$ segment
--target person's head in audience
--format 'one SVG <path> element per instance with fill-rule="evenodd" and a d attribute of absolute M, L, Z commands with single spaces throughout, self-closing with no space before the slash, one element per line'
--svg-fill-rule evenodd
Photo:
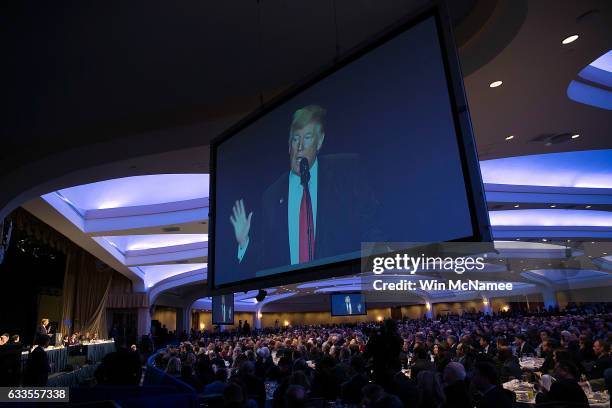
<path fill-rule="evenodd" d="M 443 371 L 443 380 L 445 384 L 450 385 L 458 381 L 464 381 L 466 376 L 465 369 L 463 365 L 457 362 L 451 362 L 447 364 Z"/>
<path fill-rule="evenodd" d="M 247 360 L 241 363 L 239 367 L 239 373 L 242 375 L 248 375 L 246 376 L 253 375 L 255 372 L 255 367 L 254 365 L 251 361 Z"/>
<path fill-rule="evenodd" d="M 598 358 L 600 357 L 608 354 L 610 350 L 609 344 L 606 341 L 599 339 L 595 341 L 593 346 L 593 350 L 595 354 Z"/>
<path fill-rule="evenodd" d="M 549 339 L 549 335 L 547 331 L 545 330 L 541 330 L 539 334 L 539 335 L 541 342 L 544 342 L 548 340 Z"/>
<path fill-rule="evenodd" d="M 180 358 L 176 356 L 172 356 L 168 361 L 168 363 L 165 372 L 171 375 L 179 375 L 181 372 L 181 362 Z"/>
<path fill-rule="evenodd" d="M 500 347 L 507 346 L 509 345 L 507 339 L 503 337 L 498 337 L 496 340 L 496 348 L 499 349 Z"/>
<path fill-rule="evenodd" d="M 49 319 L 45 318 L 44 317 L 41 321 L 41 325 L 45 327 L 46 328 L 49 324 Z"/>
<path fill-rule="evenodd" d="M 17 334 L 14 335 L 10 337 L 12 338 L 10 339 L 11 343 L 16 344 L 20 342 L 20 336 Z"/>
<path fill-rule="evenodd" d="M 452 347 L 456 342 L 457 344 L 457 340 L 456 336 L 452 335 L 448 335 L 450 336 L 447 336 L 446 341 L 449 347 Z"/>
<path fill-rule="evenodd" d="M 465 343 L 459 343 L 456 348 L 456 353 L 457 357 L 461 357 L 465 356 L 465 349 L 466 347 Z"/>
<path fill-rule="evenodd" d="M 499 348 L 497 353 L 498 359 L 501 363 L 503 363 L 512 359 L 513 357 L 512 351 L 509 347 L 505 346 Z"/>
<path fill-rule="evenodd" d="M 579 371 L 575 364 L 568 360 L 563 360 L 565 361 L 560 361 L 555 364 L 553 377 L 558 380 L 562 379 L 566 379 L 577 380 L 579 377 Z"/>
<path fill-rule="evenodd" d="M 432 348 L 432 352 L 435 357 L 439 356 L 441 348 L 441 345 L 439 344 L 434 344 Z"/>
<path fill-rule="evenodd" d="M 137 352 L 138 350 L 136 345 L 134 344 L 132 344 L 130 348 L 131 351 L 133 352 Z"/>
<path fill-rule="evenodd" d="M 414 353 L 415 359 L 422 360 L 427 358 L 427 351 L 424 346 L 415 346 L 414 351 Z"/>
<path fill-rule="evenodd" d="M 477 390 L 481 392 L 486 392 L 490 387 L 498 385 L 498 375 L 496 367 L 492 363 L 488 362 L 479 362 L 474 365 L 474 369 L 472 379 L 472 383 Z"/>
<path fill-rule="evenodd" d="M 482 349 L 486 348 L 489 344 L 490 343 L 488 338 L 485 336 L 480 336 L 479 340 L 479 344 Z"/>
<path fill-rule="evenodd" d="M 572 358 L 571 354 L 566 350 L 561 348 L 560 348 L 553 350 L 553 363 L 557 363 L 561 361 L 570 361 Z"/>
<path fill-rule="evenodd" d="M 284 397 L 285 407 L 290 408 L 301 408 L 305 407 L 306 403 L 306 391 L 304 387 L 300 385 L 294 384 L 290 384 L 287 389 Z"/>
<path fill-rule="evenodd" d="M 519 334 L 515 336 L 514 343 L 518 348 L 521 348 L 524 343 L 526 342 L 526 338 L 524 335 L 520 334 Z"/>
<path fill-rule="evenodd" d="M 365 385 L 362 389 L 362 398 L 361 407 L 368 408 L 373 407 L 376 402 L 385 394 L 383 388 L 377 384 L 372 383 Z"/>
<path fill-rule="evenodd" d="M 555 342 L 551 339 L 547 339 L 542 342 L 542 352 L 549 354 L 553 352 L 556 346 Z"/>
<path fill-rule="evenodd" d="M 7 333 L 3 333 L 5 334 L 0 335 L 0 345 L 4 345 L 8 342 L 9 338 L 9 334 Z"/>

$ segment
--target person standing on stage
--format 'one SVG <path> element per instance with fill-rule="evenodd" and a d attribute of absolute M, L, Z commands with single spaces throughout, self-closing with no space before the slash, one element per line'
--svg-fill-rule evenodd
<path fill-rule="evenodd" d="M 49 323 L 49 319 L 45 318 L 41 319 L 41 323 L 38 327 L 36 331 L 36 336 L 35 340 L 45 338 L 49 339 L 51 335 L 49 332 L 49 327 L 48 329 Z"/>

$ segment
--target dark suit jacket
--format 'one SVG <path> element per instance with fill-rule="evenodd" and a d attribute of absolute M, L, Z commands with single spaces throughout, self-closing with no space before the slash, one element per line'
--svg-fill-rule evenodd
<path fill-rule="evenodd" d="M 542 402 L 555 403 L 553 402 L 566 403 L 572 403 L 572 407 L 578 407 L 589 408 L 589 403 L 587 397 L 577 381 L 568 379 L 563 379 L 554 382 L 551 386 L 549 391 Z"/>
<path fill-rule="evenodd" d="M 361 250 L 361 242 L 382 240 L 377 229 L 373 227 L 373 223 L 377 218 L 378 204 L 358 171 L 358 156 L 353 154 L 339 154 L 318 157 L 317 203 L 314 259 L 318 259 Z M 280 177 L 262 194 L 262 217 L 249 245 L 243 261 L 251 265 L 256 261 L 256 270 L 290 265 L 290 249 L 288 233 L 288 202 L 289 170 Z M 252 259 L 259 254 L 257 260 Z"/>
<path fill-rule="evenodd" d="M 43 326 L 44 325 L 39 325 L 37 328 L 35 338 L 35 340 L 41 339 L 46 337 L 50 337 L 48 335 L 48 329 Z"/>
<path fill-rule="evenodd" d="M 444 388 L 444 392 L 446 396 L 446 402 L 443 408 L 472 408 L 474 405 L 466 382 L 460 380 L 448 385 Z"/>
<path fill-rule="evenodd" d="M 608 353 L 604 355 L 599 357 L 594 363 L 589 376 L 591 379 L 595 379 L 602 378 L 605 370 L 612 367 L 612 359 Z"/>
<path fill-rule="evenodd" d="M 535 355 L 535 350 L 529 343 L 525 342 L 522 347 L 522 349 L 517 349 L 517 354 L 519 358 L 523 357 L 523 356 L 528 354 Z"/>
<path fill-rule="evenodd" d="M 496 386 L 482 396 L 478 405 L 477 404 L 478 408 L 512 408 L 514 403 L 511 397 L 511 392 L 508 391 L 499 386 Z"/>
<path fill-rule="evenodd" d="M 25 374 L 23 382 L 25 386 L 46 386 L 48 377 L 49 366 L 47 353 L 40 347 L 36 347 L 29 355 L 27 360 Z"/>

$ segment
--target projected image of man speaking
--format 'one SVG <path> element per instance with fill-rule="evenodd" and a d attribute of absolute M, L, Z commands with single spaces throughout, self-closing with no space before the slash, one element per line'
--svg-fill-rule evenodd
<path fill-rule="evenodd" d="M 317 259 L 359 250 L 360 232 L 359 220 L 363 214 L 359 214 L 356 203 L 365 201 L 357 199 L 357 183 L 358 155 L 351 154 L 320 155 L 326 136 L 325 120 L 327 111 L 319 105 L 309 105 L 294 111 L 289 129 L 288 147 L 289 167 L 276 181 L 264 191 L 261 204 L 262 214 L 254 214 L 242 198 L 235 201 L 230 219 L 238 246 L 237 259 L 239 263 L 255 262 L 258 269 L 276 266 L 301 264 Z M 260 223 L 254 234 L 252 225 L 256 223 Z"/>

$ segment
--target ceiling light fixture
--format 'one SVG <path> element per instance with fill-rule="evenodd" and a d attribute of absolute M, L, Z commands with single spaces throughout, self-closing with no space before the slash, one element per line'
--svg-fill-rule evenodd
<path fill-rule="evenodd" d="M 557 206 L 553 204 L 554 205 L 550 205 L 550 208 L 554 208 Z"/>
<path fill-rule="evenodd" d="M 514 205 L 514 208 L 519 208 L 519 206 L 521 205 L 518 204 Z"/>
<path fill-rule="evenodd" d="M 570 137 L 573 139 L 576 139 L 580 137 L 580 134 L 574 134 Z"/>
<path fill-rule="evenodd" d="M 495 88 L 500 86 L 504 83 L 503 82 L 498 80 L 499 81 L 495 81 L 489 84 L 491 85 L 488 85 L 492 88 Z"/>
<path fill-rule="evenodd" d="M 545 238 L 542 239 L 543 242 L 547 242 L 548 240 Z"/>
<path fill-rule="evenodd" d="M 565 45 L 569 44 L 575 41 L 579 38 L 579 35 L 573 35 L 569 36 L 564 39 L 563 38 L 562 44 Z"/>
<path fill-rule="evenodd" d="M 505 137 L 505 140 L 512 140 L 514 137 L 514 135 L 510 135 L 510 136 Z"/>
<path fill-rule="evenodd" d="M 588 209 L 591 208 L 591 205 L 587 205 L 588 206 L 584 207 Z"/>

